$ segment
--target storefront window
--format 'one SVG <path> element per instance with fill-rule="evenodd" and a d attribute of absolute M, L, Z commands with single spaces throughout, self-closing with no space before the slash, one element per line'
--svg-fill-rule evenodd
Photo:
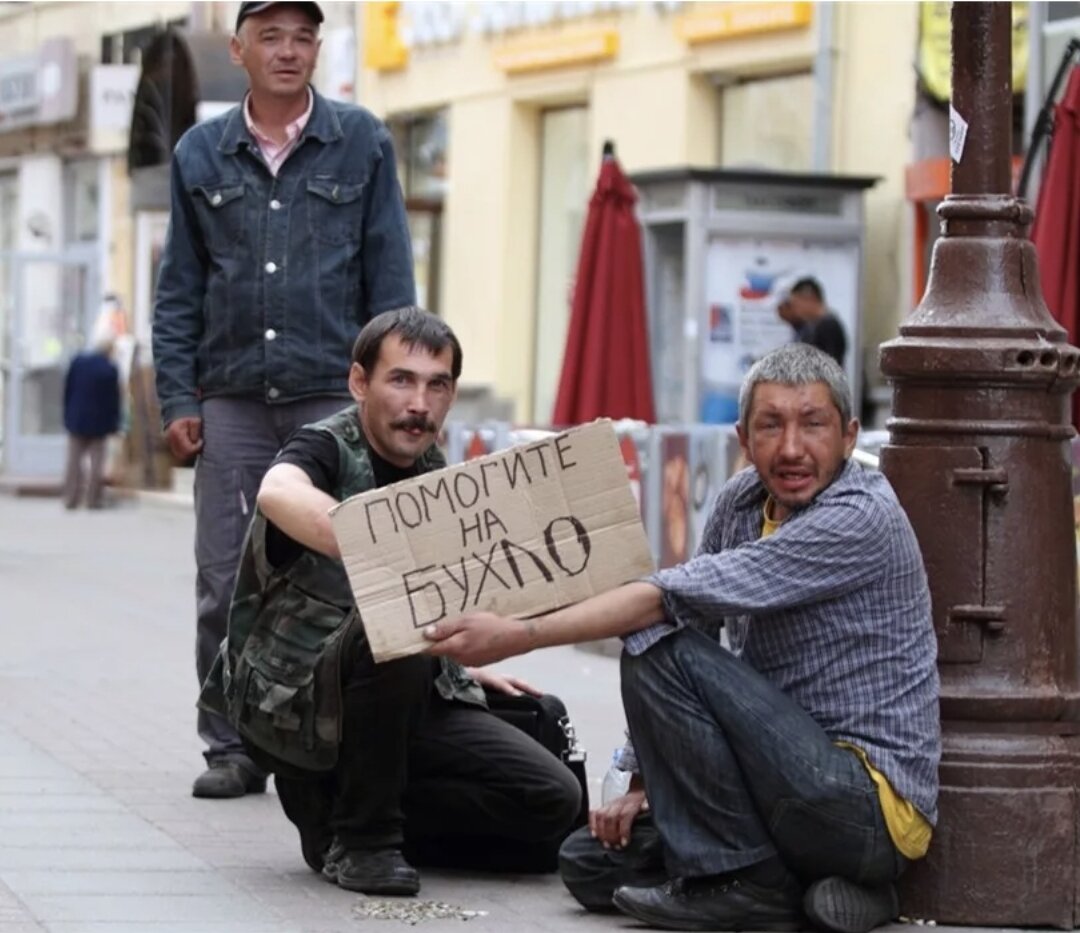
<path fill-rule="evenodd" d="M 94 160 L 82 160 L 67 163 L 64 168 L 65 242 L 69 244 L 95 241 L 98 237 L 99 213 L 99 199 L 98 162 Z"/>
<path fill-rule="evenodd" d="M 809 171 L 812 159 L 814 86 L 812 74 L 804 73 L 746 81 L 721 88 L 721 165 L 726 168 L 737 167 L 751 167 L 794 172 Z"/>
<path fill-rule="evenodd" d="M 551 419 L 563 361 L 583 226 L 589 201 L 588 109 L 576 106 L 544 112 L 542 116 L 539 249 L 536 314 L 536 346 L 533 417 L 537 423 L 547 423 Z"/>
<path fill-rule="evenodd" d="M 418 304 L 438 314 L 439 294 L 439 272 L 441 248 L 441 219 L 447 183 L 447 118 L 445 110 L 417 117 L 391 119 L 389 123 L 394 139 L 400 179 L 405 198 L 414 256 L 414 269 Z"/>

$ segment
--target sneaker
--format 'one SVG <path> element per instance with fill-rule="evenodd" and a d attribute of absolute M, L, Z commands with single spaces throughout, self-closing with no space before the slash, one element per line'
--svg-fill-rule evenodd
<path fill-rule="evenodd" d="M 732 874 L 697 878 L 678 878 L 656 887 L 619 887 L 611 900 L 620 911 L 649 926 L 662 929 L 693 931 L 799 931 L 803 926 L 798 890 L 787 888 L 766 888 Z"/>
<path fill-rule="evenodd" d="M 899 902 L 895 885 L 889 884 L 871 887 L 860 885 L 838 876 L 831 876 L 815 882 L 807 889 L 804 899 L 804 911 L 816 928 L 834 933 L 866 933 L 878 926 L 896 919 L 899 914 Z"/>
<path fill-rule="evenodd" d="M 323 877 L 344 889 L 369 895 L 416 895 L 420 888 L 419 873 L 407 862 L 399 849 L 391 848 L 368 850 L 345 850 L 336 842 L 326 856 L 326 861 L 322 871 Z"/>
<path fill-rule="evenodd" d="M 255 774 L 236 762 L 221 760 L 211 762 L 207 770 L 198 776 L 193 785 L 192 793 L 194 797 L 201 798 L 221 799 L 241 797 L 250 793 L 264 793 L 266 786 L 266 777 Z"/>

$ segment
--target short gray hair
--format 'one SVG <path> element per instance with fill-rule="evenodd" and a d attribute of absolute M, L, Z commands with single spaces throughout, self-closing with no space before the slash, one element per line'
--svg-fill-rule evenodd
<path fill-rule="evenodd" d="M 755 387 L 762 382 L 791 386 L 800 386 L 821 382 L 827 386 L 832 400 L 840 415 L 842 430 L 846 428 L 852 417 L 852 397 L 851 390 L 843 370 L 831 356 L 807 343 L 791 343 L 771 352 L 753 364 L 742 384 L 739 396 L 739 424 L 745 432 L 748 428 L 750 409 Z"/>

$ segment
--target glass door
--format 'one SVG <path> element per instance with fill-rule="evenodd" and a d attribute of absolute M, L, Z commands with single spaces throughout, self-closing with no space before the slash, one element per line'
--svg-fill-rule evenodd
<path fill-rule="evenodd" d="M 8 285 L 9 340 L 4 377 L 6 407 L 4 457 L 4 471 L 11 476 L 36 477 L 61 477 L 64 465 L 63 388 L 67 366 L 74 354 L 85 348 L 100 301 L 96 267 L 91 251 L 85 255 L 70 251 L 62 256 L 51 254 L 17 253 L 7 255 Z"/>

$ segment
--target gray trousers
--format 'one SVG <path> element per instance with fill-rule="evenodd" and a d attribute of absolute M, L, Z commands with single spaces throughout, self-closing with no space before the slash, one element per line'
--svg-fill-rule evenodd
<path fill-rule="evenodd" d="M 67 460 L 63 493 L 65 506 L 70 509 L 74 508 L 79 504 L 84 486 L 86 490 L 86 505 L 91 508 L 100 508 L 103 503 L 104 468 L 107 437 L 92 437 L 68 434 Z M 83 461 L 88 459 L 88 469 L 84 474 Z"/>
<path fill-rule="evenodd" d="M 205 680 L 227 631 L 228 611 L 244 537 L 254 510 L 258 487 L 277 452 L 293 430 L 337 412 L 351 403 L 347 398 L 321 396 L 272 407 L 257 399 L 219 397 L 205 400 L 202 407 L 202 427 L 204 446 L 196 462 L 194 487 L 196 522 L 195 540 L 197 617 L 196 666 L 200 687 Z M 199 710 L 197 731 L 207 746 L 206 761 L 232 760 L 256 771 L 233 727 L 223 717 Z"/>

